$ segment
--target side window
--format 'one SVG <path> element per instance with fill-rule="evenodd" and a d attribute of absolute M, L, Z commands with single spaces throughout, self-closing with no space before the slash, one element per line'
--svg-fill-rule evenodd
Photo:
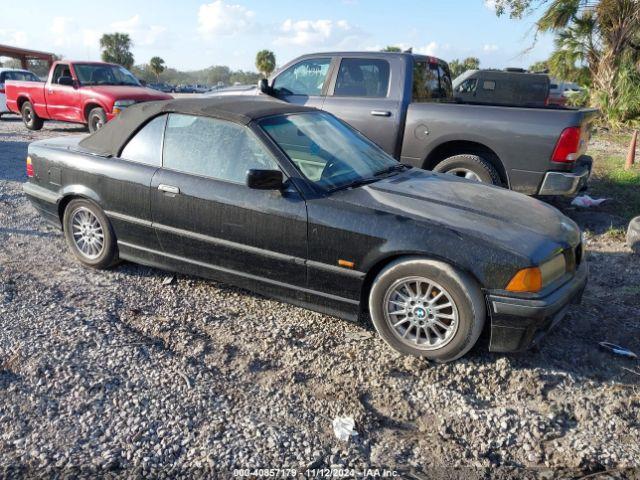
<path fill-rule="evenodd" d="M 483 90 L 494 91 L 496 87 L 496 82 L 492 80 L 486 80 L 484 81 L 483 82 Z"/>
<path fill-rule="evenodd" d="M 388 88 L 390 67 L 388 62 L 384 60 L 374 59 L 351 59 L 345 58 L 341 62 L 336 82 L 334 96 L 384 97 L 386 97 Z"/>
<path fill-rule="evenodd" d="M 452 82 L 450 73 L 447 64 L 438 63 L 438 69 L 440 88 L 442 98 L 450 98 L 452 95 Z"/>
<path fill-rule="evenodd" d="M 464 80 L 457 88 L 457 92 L 462 93 L 475 93 L 477 86 L 477 79 L 473 78 L 469 78 L 471 79 Z"/>
<path fill-rule="evenodd" d="M 154 166 L 160 166 L 162 162 L 162 144 L 167 115 L 161 115 L 148 122 L 126 145 L 122 151 L 120 157 L 124 159 Z"/>
<path fill-rule="evenodd" d="M 331 61 L 331 58 L 316 58 L 305 60 L 294 65 L 280 74 L 275 80 L 273 87 L 276 93 L 287 95 L 294 95 L 317 96 L 321 95 L 324 86 Z"/>
<path fill-rule="evenodd" d="M 71 76 L 71 72 L 69 66 L 65 64 L 58 64 L 55 68 L 52 79 L 52 82 L 58 84 L 59 82 L 59 78 L 65 76 Z"/>
<path fill-rule="evenodd" d="M 277 163 L 248 128 L 230 122 L 212 118 L 178 114 L 170 114 L 165 132 L 163 159 L 164 167 L 187 173 L 215 178 L 237 183 L 244 183 L 248 169 L 278 169 Z"/>

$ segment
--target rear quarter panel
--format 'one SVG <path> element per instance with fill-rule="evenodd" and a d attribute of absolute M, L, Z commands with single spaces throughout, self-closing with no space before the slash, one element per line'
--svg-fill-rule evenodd
<path fill-rule="evenodd" d="M 523 173 L 541 181 L 544 171 L 567 168 L 563 165 L 553 164 L 551 157 L 557 141 L 564 128 L 571 126 L 580 126 L 586 114 L 580 110 L 560 110 L 540 108 L 525 108 L 447 103 L 411 103 L 408 109 L 402 151 L 402 161 L 422 168 L 426 161 L 434 150 L 447 142 L 466 141 L 478 143 L 490 149 L 497 155 L 504 167 L 511 189 L 525 193 L 531 193 L 531 185 L 521 183 L 518 179 Z"/>
<path fill-rule="evenodd" d="M 29 154 L 32 159 L 35 176 L 31 181 L 61 197 L 56 210 L 61 213 L 60 205 L 72 197 L 80 197 L 90 199 L 99 205 L 107 214 L 111 221 L 118 239 L 124 241 L 145 246 L 156 246 L 155 236 L 149 236 L 149 228 L 144 222 L 151 222 L 150 210 L 149 187 L 157 167 L 130 162 L 116 158 L 108 158 L 79 152 L 75 145 L 82 137 L 72 137 L 73 141 L 66 139 L 53 139 L 53 146 L 45 141 L 32 143 L 29 147 Z"/>

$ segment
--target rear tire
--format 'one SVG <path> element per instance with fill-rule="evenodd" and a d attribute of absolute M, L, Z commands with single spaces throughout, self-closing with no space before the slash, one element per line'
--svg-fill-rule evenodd
<path fill-rule="evenodd" d="M 381 337 L 393 348 L 401 353 L 421 357 L 440 362 L 449 362 L 461 357 L 473 347 L 482 331 L 486 316 L 486 308 L 483 295 L 477 282 L 469 275 L 443 262 L 414 257 L 394 261 L 383 269 L 374 280 L 369 297 L 369 309 L 374 326 Z"/>
<path fill-rule="evenodd" d="M 118 259 L 118 254 L 115 234 L 109 221 L 100 207 L 91 201 L 84 199 L 74 199 L 65 208 L 63 219 L 64 234 L 67 243 L 72 252 L 81 263 L 92 268 L 105 269 L 116 263 Z"/>
<path fill-rule="evenodd" d="M 490 161 L 478 155 L 472 154 L 461 154 L 447 158 L 436 165 L 433 170 L 437 172 L 452 174 L 461 177 L 485 183 L 501 186 L 502 184 L 500 176 L 496 169 Z"/>
<path fill-rule="evenodd" d="M 22 119 L 25 125 L 29 130 L 33 130 L 35 131 L 39 130 L 43 127 L 44 121 L 36 113 L 32 105 L 29 101 L 25 101 L 21 108 Z"/>
<path fill-rule="evenodd" d="M 106 124 L 107 120 L 106 114 L 104 110 L 100 107 L 96 107 L 90 111 L 87 119 L 89 131 L 93 133 L 100 129 Z"/>

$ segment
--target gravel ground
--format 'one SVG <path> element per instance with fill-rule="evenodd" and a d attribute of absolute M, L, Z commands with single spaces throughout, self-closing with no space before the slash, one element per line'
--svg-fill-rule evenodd
<path fill-rule="evenodd" d="M 344 468 L 351 477 L 366 468 L 395 469 L 403 478 L 576 477 L 607 471 L 589 478 L 631 478 L 640 474 L 640 372 L 639 363 L 599 350 L 598 341 L 618 342 L 640 353 L 640 260 L 605 229 L 617 220 L 565 209 L 590 231 L 587 249 L 592 274 L 584 299 L 536 350 L 517 355 L 488 354 L 486 337 L 468 356 L 453 364 L 439 365 L 398 355 L 377 338 L 369 328 L 264 298 L 229 286 L 184 275 L 165 285 L 166 272 L 126 263 L 106 272 L 82 268 L 67 250 L 60 232 L 43 224 L 21 192 L 27 144 L 32 140 L 83 132 L 75 126 L 48 122 L 41 132 L 27 132 L 15 116 L 0 120 L 0 442 L 0 471 L 48 474 L 61 471 L 85 474 L 112 471 L 113 475 L 190 476 L 198 472 L 219 478 L 231 478 L 234 468 L 293 468 Z M 331 421 L 337 416 L 354 416 L 357 434 L 347 443 L 334 438 Z"/>

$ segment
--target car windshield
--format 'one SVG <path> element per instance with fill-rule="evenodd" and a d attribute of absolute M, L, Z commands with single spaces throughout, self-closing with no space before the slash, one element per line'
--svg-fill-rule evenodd
<path fill-rule="evenodd" d="M 330 191 L 372 183 L 393 172 L 405 168 L 372 142 L 343 122 L 328 114 L 320 112 L 303 113 L 269 117 L 259 122 L 261 126 L 266 132 L 281 148 L 305 177 L 323 189 Z"/>
<path fill-rule="evenodd" d="M 95 64 L 75 64 L 74 66 L 77 77 L 81 84 L 85 86 L 98 85 L 117 85 L 140 86 L 140 84 L 134 75 L 123 67 L 115 65 Z"/>

